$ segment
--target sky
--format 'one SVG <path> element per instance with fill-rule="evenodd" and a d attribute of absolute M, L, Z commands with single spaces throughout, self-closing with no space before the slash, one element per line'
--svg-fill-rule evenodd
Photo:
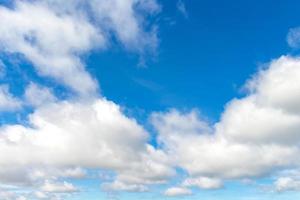
<path fill-rule="evenodd" d="M 299 1 L 288 0 L 275 2 L 270 0 L 251 1 L 199 0 L 71 0 L 0 0 L 0 200 L 97 200 L 101 199 L 132 200 L 177 200 L 287 200 L 300 198 L 300 55 L 300 28 Z"/>

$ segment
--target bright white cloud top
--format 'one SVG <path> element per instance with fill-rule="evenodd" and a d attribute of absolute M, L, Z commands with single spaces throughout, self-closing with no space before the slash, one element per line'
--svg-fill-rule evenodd
<path fill-rule="evenodd" d="M 50 88 L 31 82 L 26 88 L 24 95 L 20 98 L 14 97 L 9 91 L 9 86 L 4 85 L 0 86 L 0 110 L 4 112 L 22 109 L 22 106 L 31 106 L 33 110 L 28 116 L 28 123 L 10 124 L 3 125 L 0 129 L 0 199 L 10 200 L 31 199 L 63 199 L 67 193 L 74 195 L 80 193 L 83 189 L 64 179 L 88 179 L 88 170 L 105 170 L 115 175 L 101 185 L 102 191 L 117 191 L 140 192 L 150 191 L 152 185 L 170 184 L 171 179 L 182 174 L 177 172 L 179 168 L 187 173 L 187 178 L 180 183 L 174 184 L 162 193 L 167 196 L 177 196 L 192 195 L 192 188 L 212 190 L 222 188 L 226 180 L 240 180 L 266 176 L 284 169 L 298 170 L 300 163 L 299 157 L 300 149 L 300 59 L 292 56 L 283 56 L 274 60 L 265 68 L 261 70 L 246 83 L 248 93 L 245 97 L 233 99 L 227 104 L 219 122 L 210 124 L 204 121 L 196 109 L 189 112 L 181 112 L 175 109 L 165 112 L 155 112 L 149 117 L 151 125 L 155 128 L 157 135 L 154 139 L 158 145 L 154 145 L 149 142 L 152 136 L 147 129 L 135 119 L 126 115 L 118 104 L 98 95 L 98 82 L 86 69 L 82 56 L 94 49 L 103 50 L 109 48 L 113 36 L 126 49 L 140 54 L 157 49 L 158 40 L 155 28 L 146 28 L 147 24 L 144 17 L 159 12 L 160 7 L 155 0 L 128 0 L 54 1 L 15 1 L 12 7 L 0 6 L 0 44 L 2 53 L 21 55 L 32 64 L 40 76 L 51 78 L 76 93 L 63 101 L 54 95 Z M 273 185 L 276 191 L 300 190 L 300 178 L 280 177 Z M 8 186 L 31 190 L 24 194 L 15 193 Z"/>
<path fill-rule="evenodd" d="M 87 96 L 96 92 L 98 85 L 92 76 L 85 71 L 85 67 L 80 58 L 81 55 L 95 48 L 102 49 L 108 47 L 111 36 L 116 36 L 118 39 L 126 48 L 142 52 L 146 48 L 155 48 L 157 44 L 156 34 L 154 30 L 151 32 L 146 32 L 141 28 L 143 27 L 142 16 L 148 13 L 152 13 L 160 8 L 155 1 L 150 0 L 132 1 L 113 0 L 108 3 L 102 0 L 84 1 L 69 1 L 65 2 L 59 1 L 15 1 L 14 8 L 1 7 L 0 14 L 0 37 L 1 47 L 5 52 L 14 53 L 19 53 L 26 57 L 35 67 L 40 74 L 44 76 L 49 76 L 68 86 L 75 91 Z M 138 13 L 134 8 L 142 10 Z M 90 22 L 93 19 L 95 23 Z"/>

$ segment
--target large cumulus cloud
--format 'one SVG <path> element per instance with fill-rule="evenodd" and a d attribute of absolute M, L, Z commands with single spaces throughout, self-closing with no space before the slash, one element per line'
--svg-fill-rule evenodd
<path fill-rule="evenodd" d="M 299 156 L 300 150 L 299 146 L 300 128 L 299 98 L 300 90 L 300 59 L 287 56 L 283 56 L 278 59 L 272 61 L 267 68 L 261 70 L 247 82 L 246 87 L 249 91 L 245 97 L 238 99 L 234 99 L 227 104 L 219 122 L 211 126 L 202 119 L 197 112 L 193 111 L 188 113 L 184 113 L 174 110 L 167 113 L 154 113 L 151 120 L 159 133 L 158 140 L 168 154 L 171 160 L 175 160 L 175 165 L 183 168 L 194 178 L 207 178 L 211 179 L 218 178 L 225 180 L 232 179 L 253 178 L 265 176 L 283 168 L 297 168 L 300 164 Z"/>

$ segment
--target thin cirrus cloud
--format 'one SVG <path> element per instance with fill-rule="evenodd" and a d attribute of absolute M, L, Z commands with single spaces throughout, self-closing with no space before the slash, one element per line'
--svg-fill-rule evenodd
<path fill-rule="evenodd" d="M 146 49 L 157 49 L 158 40 L 155 28 L 149 30 L 143 17 L 156 14 L 161 9 L 155 0 L 110 0 L 109 2 L 101 0 L 81 1 L 44 1 L 16 1 L 11 8 L 0 6 L 0 25 L 0 45 L 3 52 L 23 55 L 33 65 L 40 76 L 50 77 L 79 95 L 79 97 L 61 100 L 52 93 L 50 89 L 32 82 L 26 88 L 22 100 L 10 94 L 8 86 L 0 86 L 0 106 L 14 112 L 24 104 L 31 105 L 34 111 L 28 115 L 28 122 L 24 124 L 7 124 L 0 127 L 0 183 L 20 187 L 22 191 L 31 188 L 27 193 L 20 194 L 8 189 L 0 188 L 0 198 L 5 199 L 23 199 L 34 197 L 41 199 L 64 199 L 64 195 L 70 194 L 75 195 L 81 192 L 81 188 L 65 180 L 88 179 L 88 169 L 103 169 L 113 172 L 113 176 L 103 182 L 100 188 L 104 191 L 150 192 L 153 185 L 171 184 L 163 194 L 167 196 L 183 196 L 192 194 L 192 188 L 205 189 L 221 189 L 227 180 L 241 180 L 263 177 L 283 169 L 299 169 L 300 162 L 299 155 L 300 103 L 300 61 L 298 57 L 284 56 L 272 61 L 267 68 L 261 70 L 246 83 L 248 93 L 245 97 L 232 99 L 226 106 L 220 120 L 214 124 L 210 124 L 203 120 L 196 108 L 188 113 L 174 109 L 164 112 L 153 112 L 149 119 L 157 134 L 154 139 L 157 145 L 149 143 L 151 135 L 143 125 L 138 123 L 136 119 L 126 116 L 118 104 L 97 95 L 99 86 L 95 78 L 85 70 L 85 65 L 81 56 L 94 49 L 103 50 L 110 47 L 111 37 L 116 37 L 119 43 L 127 50 L 143 54 Z M 300 181 L 284 175 L 273 183 L 277 191 L 298 190 Z M 182 175 L 177 172 L 178 167 L 189 174 L 180 184 L 174 185 L 169 182 L 173 178 Z"/>
<path fill-rule="evenodd" d="M 287 37 L 287 41 L 288 45 L 292 48 L 295 48 L 296 49 L 300 47 L 300 28 L 298 27 L 294 28 L 291 28 L 288 33 Z"/>
<path fill-rule="evenodd" d="M 187 11 L 185 3 L 181 0 L 178 0 L 177 3 L 177 8 L 180 13 L 186 18 L 188 18 L 188 11 Z"/>

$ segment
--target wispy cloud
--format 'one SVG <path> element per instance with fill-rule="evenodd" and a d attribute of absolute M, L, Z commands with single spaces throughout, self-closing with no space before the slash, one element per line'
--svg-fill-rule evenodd
<path fill-rule="evenodd" d="M 293 28 L 289 30 L 287 37 L 287 41 L 288 45 L 292 48 L 299 48 L 300 46 L 300 28 L 298 27 L 294 28 Z"/>
<path fill-rule="evenodd" d="M 177 3 L 177 8 L 180 13 L 186 18 L 188 18 L 188 12 L 186 8 L 185 4 L 183 0 L 178 0 Z"/>

